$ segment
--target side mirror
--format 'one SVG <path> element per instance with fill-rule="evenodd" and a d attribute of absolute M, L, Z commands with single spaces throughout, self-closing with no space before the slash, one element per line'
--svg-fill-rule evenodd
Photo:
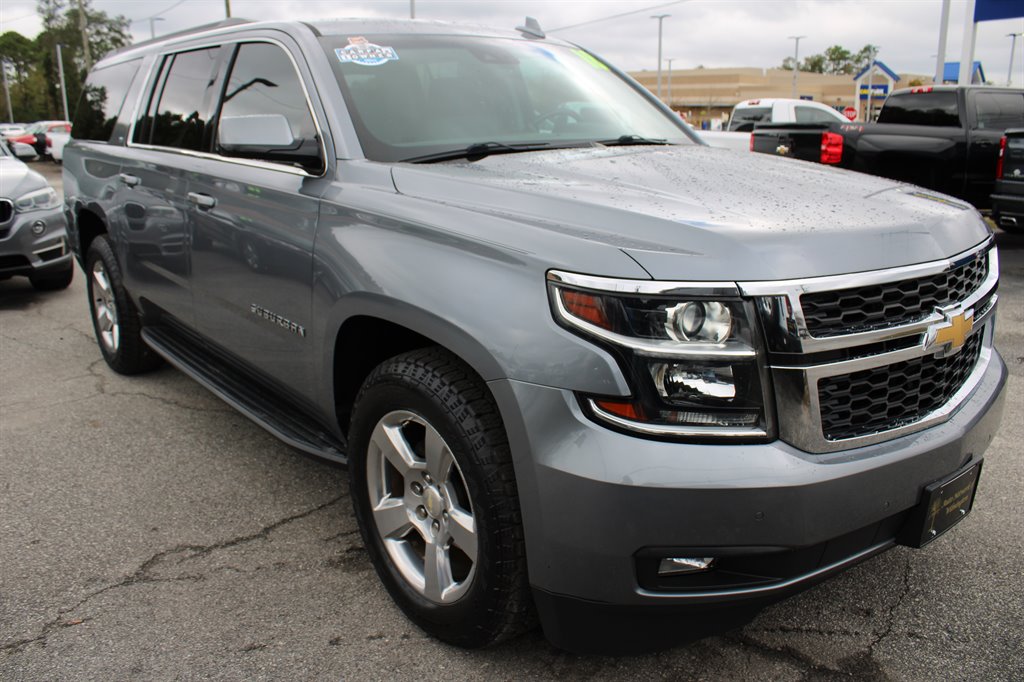
<path fill-rule="evenodd" d="M 279 114 L 255 114 L 251 115 L 221 117 L 217 130 L 217 145 L 219 152 L 227 156 L 252 159 L 298 166 L 310 172 L 318 174 L 324 170 L 324 163 L 320 153 L 320 146 L 316 138 L 294 139 L 287 117 Z"/>
<path fill-rule="evenodd" d="M 281 148 L 291 148 L 296 145 L 288 122 L 285 116 L 278 114 L 258 114 L 241 116 L 221 117 L 218 128 L 218 142 L 221 147 L 227 150 L 249 147 L 256 147 L 264 149 Z"/>

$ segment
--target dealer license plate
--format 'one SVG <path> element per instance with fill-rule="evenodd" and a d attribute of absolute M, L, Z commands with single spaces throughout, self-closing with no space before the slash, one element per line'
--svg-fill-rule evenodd
<path fill-rule="evenodd" d="M 909 519 L 899 539 L 900 544 L 916 547 L 922 547 L 938 537 L 965 518 L 972 508 L 981 469 L 982 461 L 978 460 L 968 465 L 948 478 L 925 487 L 922 500 Z"/>

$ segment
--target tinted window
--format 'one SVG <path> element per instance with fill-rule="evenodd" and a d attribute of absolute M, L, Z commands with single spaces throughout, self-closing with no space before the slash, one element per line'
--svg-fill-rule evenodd
<path fill-rule="evenodd" d="M 827 112 L 812 107 L 802 106 L 795 106 L 795 118 L 797 123 L 830 123 L 837 122 L 836 118 Z"/>
<path fill-rule="evenodd" d="M 75 114 L 72 131 L 75 138 L 88 140 L 109 141 L 127 92 L 139 68 L 141 60 L 134 60 L 94 71 L 90 74 L 83 88 L 82 94 Z"/>
<path fill-rule="evenodd" d="M 771 107 L 748 107 L 734 110 L 729 126 L 729 131 L 752 132 L 756 123 L 767 122 L 771 121 Z"/>
<path fill-rule="evenodd" d="M 878 122 L 931 126 L 961 126 L 958 111 L 957 95 L 955 91 L 937 91 L 933 92 L 897 94 L 892 95 L 886 100 L 878 117 Z"/>
<path fill-rule="evenodd" d="M 247 43 L 239 46 L 223 94 L 219 121 L 231 118 L 282 117 L 286 120 L 294 142 L 289 151 L 319 157 L 319 144 L 313 117 L 309 110 L 300 79 L 290 58 L 280 47 L 266 43 Z M 239 149 L 225 150 L 218 141 L 217 150 L 220 154 L 273 161 L 278 160 L 273 153 L 249 147 L 243 151 Z"/>
<path fill-rule="evenodd" d="M 978 129 L 995 130 L 1002 131 L 1008 128 L 1024 126 L 1024 95 L 1017 93 L 980 92 L 976 94 L 975 103 Z"/>
<path fill-rule="evenodd" d="M 581 49 L 543 42 L 469 36 L 400 34 L 352 37 L 328 36 L 320 38 L 354 121 L 362 148 L 368 158 L 381 161 L 407 161 L 438 154 L 457 152 L 474 143 L 558 147 L 617 140 L 624 136 L 664 139 L 672 143 L 685 144 L 691 142 L 677 116 L 668 115 L 601 61 Z"/>
<path fill-rule="evenodd" d="M 203 104 L 207 90 L 212 83 L 219 47 L 181 53 L 165 59 L 166 76 L 162 78 L 162 84 L 156 106 L 153 107 L 151 144 L 162 146 L 196 150 L 201 149 L 206 122 Z"/>

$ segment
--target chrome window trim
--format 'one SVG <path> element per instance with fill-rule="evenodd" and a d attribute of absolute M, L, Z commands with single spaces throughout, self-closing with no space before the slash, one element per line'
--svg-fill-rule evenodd
<path fill-rule="evenodd" d="M 276 39 L 263 36 L 249 36 L 241 35 L 207 44 L 185 45 L 178 43 L 180 49 L 171 49 L 152 53 L 154 57 L 139 95 L 126 138 L 126 147 L 179 154 L 268 170 L 277 171 L 310 178 L 322 178 L 328 174 L 330 162 L 322 126 L 296 58 L 284 43 Z M 163 61 L 167 56 L 185 52 L 243 44 L 244 43 L 266 43 L 276 45 L 287 55 L 302 88 L 308 110 L 313 120 L 316 129 L 321 157 L 324 163 L 324 171 L 319 174 L 314 174 L 302 169 L 272 162 L 226 156 L 220 154 L 155 145 L 135 143 L 133 140 L 141 104 L 148 94 L 152 97 L 154 84 L 152 80 L 156 66 Z M 215 105 L 220 103 L 221 92 L 216 94 Z M 244 25 L 245 30 L 252 30 L 254 25 Z M 240 27 L 230 27 L 236 30 Z"/>
<path fill-rule="evenodd" d="M 703 427 L 695 426 L 680 426 L 644 423 L 623 418 L 608 412 L 600 408 L 593 399 L 588 399 L 587 404 L 592 413 L 602 420 L 627 430 L 653 436 L 659 436 L 679 438 L 684 437 L 696 438 L 701 437 L 726 438 L 763 438 L 767 436 L 767 432 L 759 428 L 712 426 Z"/>

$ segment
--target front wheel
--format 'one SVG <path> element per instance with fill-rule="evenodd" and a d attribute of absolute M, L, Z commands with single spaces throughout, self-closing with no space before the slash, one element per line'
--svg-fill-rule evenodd
<path fill-rule="evenodd" d="M 500 416 L 484 383 L 465 365 L 444 350 L 432 348 L 399 355 L 378 366 L 364 382 L 353 411 L 349 443 L 350 488 L 359 525 L 375 568 L 392 597 L 412 621 L 434 637 L 455 645 L 470 648 L 485 647 L 526 630 L 532 619 L 520 510 L 509 448 Z"/>

